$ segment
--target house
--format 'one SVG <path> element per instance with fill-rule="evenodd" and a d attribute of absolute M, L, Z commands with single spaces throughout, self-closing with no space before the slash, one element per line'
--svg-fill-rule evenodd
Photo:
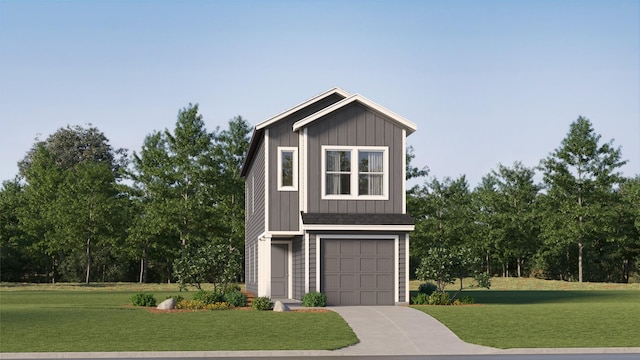
<path fill-rule="evenodd" d="M 245 282 L 248 291 L 274 299 L 301 299 L 305 293 L 316 291 L 326 294 L 328 305 L 391 305 L 409 302 L 409 234 L 414 228 L 414 221 L 406 212 L 406 145 L 405 138 L 417 130 L 414 123 L 358 94 L 351 94 L 339 88 L 333 88 L 263 122 L 255 127 L 242 171 L 246 186 Z"/>

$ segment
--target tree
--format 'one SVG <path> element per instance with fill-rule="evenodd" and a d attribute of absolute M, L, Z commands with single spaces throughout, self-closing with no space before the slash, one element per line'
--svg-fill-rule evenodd
<path fill-rule="evenodd" d="M 524 166 L 519 162 L 515 162 L 512 168 L 499 164 L 497 170 L 492 171 L 491 177 L 495 185 L 494 196 L 484 197 L 489 203 L 484 207 L 493 209 L 492 218 L 493 226 L 501 229 L 493 233 L 495 250 L 500 256 L 503 266 L 503 275 L 508 276 L 508 264 L 511 259 L 515 260 L 517 268 L 517 275 L 522 277 L 522 267 L 525 260 L 532 257 L 537 247 L 538 233 L 535 217 L 534 204 L 538 194 L 540 187 L 534 183 L 534 170 Z"/>
<path fill-rule="evenodd" d="M 465 176 L 459 178 L 454 180 L 446 177 L 442 182 L 434 178 L 421 187 L 417 186 L 411 189 L 411 200 L 407 202 L 408 213 L 414 218 L 416 223 L 411 243 L 412 269 L 428 254 L 428 249 L 439 246 L 449 249 L 460 247 L 470 242 L 474 225 L 471 217 L 470 206 L 471 198 Z"/>
<path fill-rule="evenodd" d="M 554 243 L 564 246 L 577 244 L 578 281 L 582 282 L 584 278 L 583 261 L 586 247 L 592 247 L 602 235 L 599 225 L 611 207 L 613 188 L 621 182 L 621 174 L 616 170 L 627 162 L 621 160 L 621 149 L 613 147 L 613 140 L 600 145 L 600 135 L 595 133 L 590 121 L 581 116 L 570 125 L 569 133 L 562 141 L 560 146 L 546 158 L 542 160 L 540 166 L 546 191 L 546 209 L 543 220 L 545 223 L 542 229 L 548 245 Z"/>
<path fill-rule="evenodd" d="M 22 231 L 35 240 L 33 246 L 46 255 L 47 261 L 47 277 L 50 273 L 49 265 L 55 282 L 57 270 L 63 270 L 63 275 L 68 279 L 76 279 L 76 263 L 81 253 L 85 253 L 85 282 L 90 281 L 91 258 L 91 244 L 98 239 L 113 234 L 114 229 L 119 228 L 117 212 L 109 211 L 96 211 L 99 207 L 107 206 L 118 198 L 117 183 L 121 176 L 121 168 L 126 165 L 126 151 L 112 149 L 103 133 L 93 127 L 86 129 L 79 126 L 69 127 L 60 129 L 43 141 L 37 141 L 18 166 L 26 184 L 24 189 L 25 205 L 18 214 Z M 85 215 L 92 216 L 88 220 Z"/>

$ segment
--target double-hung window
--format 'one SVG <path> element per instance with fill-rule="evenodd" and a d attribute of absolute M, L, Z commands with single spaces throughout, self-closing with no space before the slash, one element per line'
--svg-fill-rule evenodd
<path fill-rule="evenodd" d="M 297 177 L 298 173 L 297 162 L 298 162 L 297 155 L 297 148 L 293 147 L 278 147 L 278 191 L 297 191 Z"/>
<path fill-rule="evenodd" d="M 388 147 L 352 147 L 322 146 L 322 199 L 341 199 L 384 200 L 388 199 Z"/>

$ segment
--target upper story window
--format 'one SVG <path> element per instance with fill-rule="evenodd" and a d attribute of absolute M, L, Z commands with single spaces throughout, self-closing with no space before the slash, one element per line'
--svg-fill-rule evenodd
<path fill-rule="evenodd" d="M 298 159 L 297 158 L 297 148 L 293 147 L 278 147 L 278 191 L 297 191 L 297 175 L 298 171 L 297 166 Z"/>
<path fill-rule="evenodd" d="M 322 199 L 350 199 L 373 200 L 388 200 L 388 147 L 344 147 L 322 146 Z"/>

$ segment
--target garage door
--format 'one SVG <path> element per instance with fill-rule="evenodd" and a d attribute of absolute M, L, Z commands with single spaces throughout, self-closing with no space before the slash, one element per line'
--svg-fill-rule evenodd
<path fill-rule="evenodd" d="M 322 239 L 321 244 L 321 291 L 327 295 L 327 305 L 394 305 L 394 240 L 340 239 Z"/>

